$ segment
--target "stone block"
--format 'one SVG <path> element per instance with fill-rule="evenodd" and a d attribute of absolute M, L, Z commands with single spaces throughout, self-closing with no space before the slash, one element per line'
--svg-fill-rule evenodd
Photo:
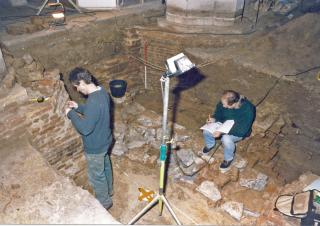
<path fill-rule="evenodd" d="M 203 181 L 200 186 L 197 187 L 196 190 L 211 200 L 215 202 L 220 200 L 222 198 L 221 195 L 220 191 L 219 191 L 214 182 L 210 181 Z"/>
<path fill-rule="evenodd" d="M 248 209 L 243 209 L 243 215 L 250 217 L 258 218 L 260 215 L 260 213 L 253 211 L 252 211 Z"/>
<path fill-rule="evenodd" d="M 234 218 L 239 221 L 240 221 L 243 213 L 244 205 L 245 204 L 241 203 L 233 201 L 230 201 L 225 203 L 220 207 Z"/>
<path fill-rule="evenodd" d="M 179 181 L 193 185 L 194 183 L 195 185 L 195 181 L 197 177 L 197 175 L 190 176 L 184 175 L 183 175 L 179 177 Z"/>
<path fill-rule="evenodd" d="M 34 60 L 30 54 L 24 54 L 22 58 L 28 66 L 29 65 L 34 61 Z"/>
<path fill-rule="evenodd" d="M 177 151 L 177 156 L 184 167 L 188 167 L 192 165 L 194 163 L 195 155 L 191 149 L 182 149 Z"/>
<path fill-rule="evenodd" d="M 118 156 L 120 156 L 124 154 L 128 151 L 128 147 L 123 143 L 116 142 L 113 148 L 112 149 L 111 154 Z"/>
<path fill-rule="evenodd" d="M 180 169 L 182 170 L 184 174 L 190 176 L 194 175 L 200 171 L 201 169 L 201 165 L 191 164 L 193 165 L 188 166 L 190 167 L 185 167 L 182 165 L 180 165 Z"/>
<path fill-rule="evenodd" d="M 239 182 L 241 186 L 245 187 L 258 191 L 263 191 L 266 186 L 268 178 L 268 176 L 264 174 L 260 173 L 259 173 L 256 175 L 252 174 L 247 177 L 245 176 L 244 178 L 240 178 L 240 180 Z"/>
<path fill-rule="evenodd" d="M 195 157 L 194 160 L 195 164 L 198 165 L 204 165 L 206 163 L 203 159 L 199 157 Z"/>
<path fill-rule="evenodd" d="M 247 161 L 244 159 L 237 156 L 237 157 L 233 165 L 241 171 L 247 166 Z"/>

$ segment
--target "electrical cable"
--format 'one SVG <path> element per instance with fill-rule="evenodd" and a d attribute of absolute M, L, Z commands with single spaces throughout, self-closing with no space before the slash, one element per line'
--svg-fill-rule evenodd
<path fill-rule="evenodd" d="M 136 60 L 147 66 L 156 70 L 164 72 L 165 70 L 165 69 L 161 67 L 156 65 L 144 60 L 144 59 L 134 56 L 131 54 L 129 54 L 129 57 L 131 57 Z"/>
<path fill-rule="evenodd" d="M 269 95 L 271 92 L 279 82 L 282 78 L 283 77 L 285 76 L 283 74 L 282 76 L 278 77 L 272 86 L 268 89 L 266 93 L 255 105 L 255 107 L 258 107 L 261 103 L 265 101 L 265 100 Z"/>
<path fill-rule="evenodd" d="M 310 68 L 298 73 L 294 74 L 287 74 L 279 76 L 272 86 L 268 89 L 266 93 L 255 105 L 257 107 L 268 97 L 271 92 L 283 77 L 287 77 L 298 76 L 302 74 L 304 74 L 313 70 L 319 69 L 320 68 L 320 64 L 319 66 L 317 66 Z"/>
<path fill-rule="evenodd" d="M 289 74 L 283 76 L 289 77 L 296 76 L 309 72 L 320 68 L 320 65 L 318 66 L 313 67 L 301 72 L 294 74 Z"/>

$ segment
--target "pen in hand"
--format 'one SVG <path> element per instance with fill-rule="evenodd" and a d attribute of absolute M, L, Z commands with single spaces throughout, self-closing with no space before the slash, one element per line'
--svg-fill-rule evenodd
<path fill-rule="evenodd" d="M 211 123 L 212 121 L 212 119 L 209 113 L 207 120 L 207 124 Z"/>

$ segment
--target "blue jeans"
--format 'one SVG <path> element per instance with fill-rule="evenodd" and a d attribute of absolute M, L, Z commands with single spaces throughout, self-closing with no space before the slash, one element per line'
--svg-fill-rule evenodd
<path fill-rule="evenodd" d="M 221 140 L 222 143 L 224 148 L 224 160 L 229 161 L 233 159 L 234 157 L 235 147 L 235 143 L 243 139 L 242 137 L 239 137 L 227 134 L 223 134 L 225 135 L 222 135 Z M 208 149 L 213 148 L 215 145 L 215 137 L 213 137 L 213 134 L 205 130 L 204 129 L 203 133 L 205 144 Z"/>
<path fill-rule="evenodd" d="M 113 190 L 112 184 L 113 178 L 112 173 L 112 169 L 111 165 L 110 158 L 107 152 L 96 154 L 91 154 L 85 153 L 86 159 L 87 160 L 88 174 L 89 182 L 93 188 L 95 192 L 96 197 L 101 204 L 106 208 L 110 207 L 112 204 L 112 198 L 111 198 Z"/>

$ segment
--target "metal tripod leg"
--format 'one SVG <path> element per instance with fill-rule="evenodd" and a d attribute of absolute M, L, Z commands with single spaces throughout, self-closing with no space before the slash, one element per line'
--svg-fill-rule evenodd
<path fill-rule="evenodd" d="M 144 215 L 147 211 L 148 210 L 156 203 L 159 201 L 160 195 L 158 194 L 148 205 L 144 207 L 145 208 L 141 210 L 128 224 L 131 225 L 135 223 L 140 217 Z"/>
<path fill-rule="evenodd" d="M 164 202 L 169 211 L 174 219 L 178 225 L 181 225 L 181 223 L 175 214 L 173 210 L 168 201 L 164 195 L 160 195 L 162 196 L 160 197 Z"/>
<path fill-rule="evenodd" d="M 173 210 L 168 201 L 164 195 L 160 195 L 158 194 L 154 199 L 137 214 L 128 224 L 131 225 L 133 224 L 149 210 L 152 206 L 158 202 L 163 201 L 165 205 L 174 219 L 178 225 L 181 225 L 181 223 L 175 214 Z"/>
<path fill-rule="evenodd" d="M 182 225 L 181 224 L 167 200 L 164 195 L 165 181 L 165 164 L 167 156 L 167 145 L 168 145 L 166 133 L 168 107 L 169 95 L 169 82 L 170 80 L 166 73 L 166 74 L 161 77 L 161 85 L 164 81 L 165 84 L 163 96 L 163 106 L 162 139 L 162 143 L 160 147 L 160 165 L 161 163 L 160 171 L 160 175 L 159 192 L 153 200 L 128 223 L 129 224 L 133 224 L 137 220 L 145 213 L 156 203 L 158 202 L 160 207 L 160 215 L 161 217 L 163 206 L 164 203 L 178 225 Z"/>
<path fill-rule="evenodd" d="M 79 13 L 83 13 L 82 12 L 78 6 L 71 0 L 68 0 L 68 1 Z"/>
<path fill-rule="evenodd" d="M 36 15 L 40 15 L 41 12 L 48 2 L 50 0 L 45 0 L 44 2 L 39 9 Z"/>
<path fill-rule="evenodd" d="M 39 9 L 36 15 L 40 15 L 40 14 L 43 9 L 48 3 L 49 0 L 45 0 Z M 69 3 L 80 13 L 82 13 L 81 9 L 71 0 L 68 0 Z M 58 0 L 57 2 L 59 2 Z"/>

